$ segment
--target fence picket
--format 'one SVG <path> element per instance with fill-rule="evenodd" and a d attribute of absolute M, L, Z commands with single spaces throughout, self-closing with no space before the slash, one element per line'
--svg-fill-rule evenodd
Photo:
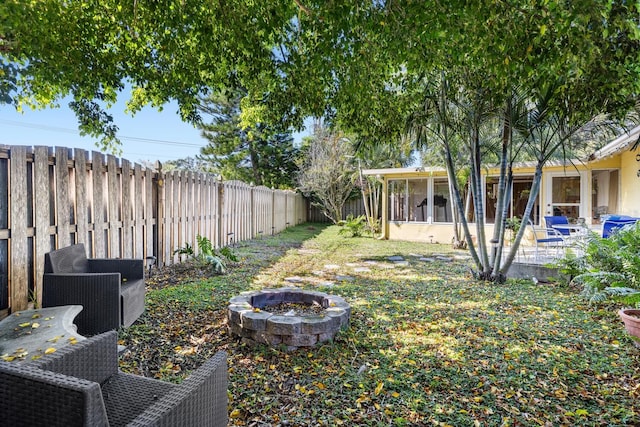
<path fill-rule="evenodd" d="M 11 146 L 10 162 L 9 226 L 11 230 L 10 249 L 10 255 L 9 262 L 11 263 L 9 284 L 10 288 L 10 298 L 13 310 L 22 310 L 27 308 L 29 296 L 28 279 L 28 261 L 27 218 L 27 169 L 26 165 L 27 149 L 21 146 Z"/>
<path fill-rule="evenodd" d="M 122 189 L 121 208 L 122 236 L 122 245 L 123 249 L 122 254 L 122 258 L 134 258 L 133 226 L 131 192 L 132 177 L 131 170 L 131 165 L 128 160 L 122 159 L 121 164 L 121 183 Z"/>
<path fill-rule="evenodd" d="M 49 252 L 51 250 L 50 227 L 50 188 L 49 165 L 49 147 L 39 146 L 34 148 L 34 163 L 33 167 L 34 183 L 33 187 L 34 195 L 34 204 L 37 208 L 34 210 L 35 220 L 35 227 L 36 233 L 34 237 L 34 249 L 36 254 Z M 34 289 L 38 304 L 41 304 L 42 288 L 42 276 L 44 272 L 44 257 L 34 257 L 34 282 L 35 280 Z"/>
<path fill-rule="evenodd" d="M 75 196 L 76 194 L 75 206 L 76 243 L 83 243 L 86 247 L 90 248 L 89 241 L 89 225 L 92 221 L 90 214 L 90 203 L 88 190 L 90 187 L 88 184 L 90 177 L 87 167 L 87 150 L 76 149 L 74 153 L 75 161 L 75 165 L 74 169 L 75 175 Z"/>
<path fill-rule="evenodd" d="M 107 195 L 106 199 L 107 217 L 107 240 L 108 244 L 107 257 L 118 258 L 122 257 L 120 246 L 120 234 L 119 207 L 121 199 L 119 178 L 117 172 L 117 165 L 116 158 L 112 155 L 107 155 L 107 171 L 106 175 L 107 181 Z"/>
<path fill-rule="evenodd" d="M 100 152 L 92 151 L 92 180 L 93 188 L 92 209 L 94 220 L 92 237 L 93 245 L 93 256 L 97 258 L 102 258 L 107 257 L 105 236 L 106 220 L 104 201 L 104 190 L 103 169 L 104 157 Z"/>
<path fill-rule="evenodd" d="M 68 150 L 63 147 L 57 147 L 55 151 L 55 190 L 56 220 L 55 224 L 57 229 L 56 233 L 59 247 L 68 246 L 70 243 L 70 231 L 69 227 L 70 223 L 69 196 L 69 178 L 68 155 Z"/>

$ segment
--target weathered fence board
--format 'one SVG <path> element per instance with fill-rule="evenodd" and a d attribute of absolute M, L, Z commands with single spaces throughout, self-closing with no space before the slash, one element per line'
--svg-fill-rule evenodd
<path fill-rule="evenodd" d="M 122 258 L 120 242 L 119 206 L 121 196 L 119 193 L 119 182 L 116 172 L 117 167 L 116 158 L 112 155 L 107 155 L 107 171 L 106 175 L 107 181 L 106 185 L 107 191 L 106 205 L 107 213 L 107 244 L 107 256 L 114 258 Z"/>
<path fill-rule="evenodd" d="M 35 253 L 45 254 L 51 250 L 50 225 L 50 194 L 49 189 L 50 185 L 49 166 L 49 148 L 44 146 L 35 147 L 33 167 L 34 181 L 33 189 L 34 193 L 35 217 Z M 34 260 L 34 291 L 35 295 L 42 295 L 42 276 L 44 272 L 44 257 L 35 257 Z"/>
<path fill-rule="evenodd" d="M 92 203 L 93 229 L 91 241 L 93 241 L 93 254 L 98 258 L 103 258 L 107 256 L 106 250 L 105 233 L 106 219 L 104 201 L 104 192 L 103 169 L 104 157 L 100 152 L 92 151 L 92 176 L 93 192 Z"/>
<path fill-rule="evenodd" d="M 57 147 L 55 151 L 56 166 L 55 169 L 55 195 L 56 215 L 55 224 L 57 231 L 58 246 L 61 247 L 69 246 L 70 242 L 70 224 L 69 201 L 69 178 L 68 155 L 68 150 L 63 147 Z"/>
<path fill-rule="evenodd" d="M 89 234 L 91 219 L 89 200 L 90 179 L 91 175 L 88 170 L 87 157 L 87 151 L 76 149 L 74 153 L 75 161 L 75 166 L 74 170 L 75 176 L 75 203 L 76 243 L 83 243 L 87 248 L 91 248 L 89 241 Z"/>
<path fill-rule="evenodd" d="M 122 197 L 121 201 L 122 211 L 122 241 L 123 245 L 122 258 L 133 258 L 134 251 L 133 228 L 133 209 L 131 197 L 132 174 L 130 162 L 124 159 L 121 162 L 121 167 Z"/>
<path fill-rule="evenodd" d="M 346 219 L 347 215 L 352 215 L 356 217 L 366 214 L 362 198 L 357 198 L 346 201 L 342 209 L 342 219 Z M 325 223 L 332 221 L 322 213 L 321 209 L 309 203 L 308 211 L 305 220 L 309 222 L 316 222 Z M 306 200 L 302 199 L 307 203 Z"/>
<path fill-rule="evenodd" d="M 216 248 L 236 242 L 279 232 L 289 226 L 307 221 L 307 203 L 303 197 L 292 192 L 252 186 L 238 181 L 222 182 L 212 175 L 175 171 L 166 173 L 95 151 L 73 150 L 62 147 L 46 147 L 0 146 L 0 318 L 11 312 L 29 307 L 30 291 L 36 305 L 41 301 L 44 254 L 51 250 L 75 243 L 85 243 L 89 257 L 144 258 L 153 255 L 160 266 L 182 261 L 173 251 L 189 243 L 198 252 L 196 240 L 198 235 L 208 238 Z"/>
<path fill-rule="evenodd" d="M 26 147 L 12 146 L 10 154 L 10 165 L 9 174 L 10 178 L 9 209 L 9 226 L 11 231 L 10 246 L 10 276 L 9 280 L 10 288 L 10 297 L 12 309 L 17 311 L 27 309 L 29 297 L 28 278 L 28 265 L 27 212 L 27 152 Z"/>
<path fill-rule="evenodd" d="M 145 253 L 144 251 L 143 224 L 144 210 L 140 207 L 144 206 L 143 201 L 143 171 L 141 165 L 135 163 L 133 170 L 133 186 L 134 190 L 133 205 L 133 234 L 135 253 L 138 257 Z"/>

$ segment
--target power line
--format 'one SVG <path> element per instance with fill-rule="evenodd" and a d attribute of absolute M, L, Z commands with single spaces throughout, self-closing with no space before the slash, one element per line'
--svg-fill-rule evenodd
<path fill-rule="evenodd" d="M 49 131 L 74 134 L 79 135 L 79 131 L 72 129 L 32 123 L 0 119 L 0 124 L 4 124 L 14 126 Z M 119 139 L 162 145 L 172 145 L 186 147 L 191 147 L 198 148 L 203 146 L 201 144 L 173 141 L 155 139 L 129 136 L 124 136 L 118 135 Z"/>

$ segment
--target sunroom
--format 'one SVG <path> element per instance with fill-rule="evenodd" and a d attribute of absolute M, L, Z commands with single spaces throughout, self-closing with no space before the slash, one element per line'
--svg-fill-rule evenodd
<path fill-rule="evenodd" d="M 616 139 L 588 159 L 549 163 L 544 167 L 539 194 L 536 199 L 531 219 L 535 225 L 545 227 L 544 216 L 564 216 L 572 223 L 580 223 L 598 232 L 606 215 L 617 214 L 640 216 L 640 154 L 629 149 L 637 139 L 640 132 L 639 127 Z M 382 234 L 384 238 L 391 239 L 448 243 L 453 239 L 453 227 L 452 204 L 446 171 L 438 167 L 422 168 L 369 169 L 362 172 L 366 175 L 375 176 L 382 184 Z M 514 166 L 514 175 L 509 208 L 509 217 L 517 216 L 522 219 L 534 174 L 534 164 L 521 163 Z M 484 189 L 483 200 L 488 236 L 491 232 L 495 221 L 495 206 L 499 172 L 497 168 L 485 168 L 481 182 Z M 472 202 L 463 199 L 467 218 L 471 226 L 471 234 L 476 234 Z"/>

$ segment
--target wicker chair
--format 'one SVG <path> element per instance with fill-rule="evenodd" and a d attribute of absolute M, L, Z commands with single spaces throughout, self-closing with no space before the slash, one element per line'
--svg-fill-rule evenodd
<path fill-rule="evenodd" d="M 62 348 L 56 352 L 28 364 L 19 365 L 0 361 L 0 419 L 4 426 L 58 426 L 63 427 L 86 426 L 226 426 L 228 421 L 227 410 L 227 388 L 228 378 L 226 353 L 218 352 L 179 385 L 120 372 L 118 366 L 116 331 L 111 331 Z"/>
<path fill-rule="evenodd" d="M 144 311 L 145 286 L 144 279 L 144 259 L 87 259 L 84 244 L 77 244 L 45 254 L 45 268 L 43 278 L 42 307 L 65 305 L 83 305 L 83 310 L 75 320 L 79 333 L 88 336 L 101 333 L 124 326 L 130 326 Z"/>

